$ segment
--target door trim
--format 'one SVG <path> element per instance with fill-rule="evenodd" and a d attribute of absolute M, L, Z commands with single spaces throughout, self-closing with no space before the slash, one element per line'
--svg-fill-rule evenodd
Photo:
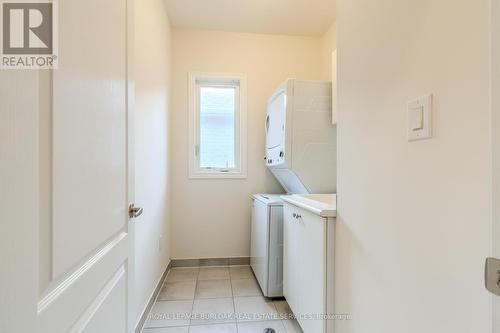
<path fill-rule="evenodd" d="M 490 72 L 490 92 L 491 154 L 491 167 L 492 171 L 491 178 L 491 247 L 491 257 L 500 257 L 500 236 L 495 236 L 500 234 L 500 141 L 500 126 L 496 124 L 500 121 L 500 93 L 498 92 L 500 87 L 500 60 L 498 60 L 500 55 L 500 2 L 496 0 L 489 1 L 490 9 Z M 500 297 L 491 294 L 490 309 L 490 317 L 491 333 L 497 333 L 500 329 Z"/>

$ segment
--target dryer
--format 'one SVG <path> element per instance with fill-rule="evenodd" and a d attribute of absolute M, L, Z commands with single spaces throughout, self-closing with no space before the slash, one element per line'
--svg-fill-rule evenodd
<path fill-rule="evenodd" d="M 332 123 L 332 86 L 331 82 L 289 79 L 275 91 L 268 101 L 268 105 L 266 121 L 266 164 L 273 174 L 288 193 L 336 193 L 336 127 Z"/>

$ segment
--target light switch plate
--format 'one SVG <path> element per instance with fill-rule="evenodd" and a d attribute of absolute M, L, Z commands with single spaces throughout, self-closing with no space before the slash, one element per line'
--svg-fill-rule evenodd
<path fill-rule="evenodd" d="M 409 102 L 407 106 L 407 120 L 408 141 L 413 141 L 427 139 L 432 137 L 432 95 L 430 94 Z"/>
<path fill-rule="evenodd" d="M 487 258 L 486 262 L 485 273 L 485 285 L 487 290 L 496 295 L 500 297 L 500 260 L 495 258 Z"/>
<path fill-rule="evenodd" d="M 413 108 L 409 110 L 409 119 L 410 125 L 409 129 L 413 131 L 417 131 L 423 129 L 423 108 L 424 107 L 420 106 L 419 107 Z"/>

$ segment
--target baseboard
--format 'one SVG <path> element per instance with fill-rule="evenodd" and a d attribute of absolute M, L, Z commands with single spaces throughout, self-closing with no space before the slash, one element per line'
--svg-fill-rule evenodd
<path fill-rule="evenodd" d="M 250 257 L 229 257 L 225 258 L 209 258 L 187 259 L 171 259 L 171 267 L 196 267 L 201 266 L 199 267 L 208 266 L 227 266 L 250 265 Z"/>
<path fill-rule="evenodd" d="M 135 329 L 135 333 L 141 333 L 141 330 L 142 331 L 148 316 L 160 292 L 168 273 L 172 266 L 172 261 L 170 261 L 170 262 L 162 275 L 144 311 Z"/>

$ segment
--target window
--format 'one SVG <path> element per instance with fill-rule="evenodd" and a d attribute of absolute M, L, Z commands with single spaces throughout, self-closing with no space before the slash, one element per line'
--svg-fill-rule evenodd
<path fill-rule="evenodd" d="M 246 178 L 246 107 L 245 103 L 246 81 L 244 75 L 227 75 L 197 74 L 191 73 L 189 81 L 190 122 L 189 173 L 190 178 Z"/>

